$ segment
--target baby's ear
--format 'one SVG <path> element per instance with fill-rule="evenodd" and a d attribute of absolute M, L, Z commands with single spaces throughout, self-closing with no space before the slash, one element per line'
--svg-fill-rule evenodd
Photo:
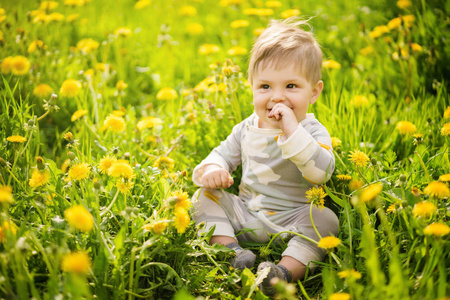
<path fill-rule="evenodd" d="M 323 81 L 321 80 L 319 80 L 315 86 L 313 88 L 313 93 L 310 102 L 310 104 L 314 104 L 320 95 L 323 89 Z"/>

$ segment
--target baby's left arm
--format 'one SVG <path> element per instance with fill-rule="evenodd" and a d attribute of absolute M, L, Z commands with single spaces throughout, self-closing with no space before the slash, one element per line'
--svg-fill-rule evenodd
<path fill-rule="evenodd" d="M 305 179 L 314 184 L 321 185 L 330 179 L 335 167 L 335 159 L 331 145 L 331 139 L 328 132 L 325 127 L 317 121 L 310 129 L 309 133 L 300 123 L 294 133 L 288 138 L 286 140 L 278 139 L 278 144 L 282 151 L 282 157 L 290 160 L 296 164 Z"/>

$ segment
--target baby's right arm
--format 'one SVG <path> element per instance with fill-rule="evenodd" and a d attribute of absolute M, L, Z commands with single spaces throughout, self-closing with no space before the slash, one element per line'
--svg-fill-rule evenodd
<path fill-rule="evenodd" d="M 204 187 L 211 189 L 226 188 L 230 187 L 234 181 L 227 170 L 216 164 L 208 164 L 203 167 L 204 171 L 203 175 L 201 178 L 201 182 Z"/>

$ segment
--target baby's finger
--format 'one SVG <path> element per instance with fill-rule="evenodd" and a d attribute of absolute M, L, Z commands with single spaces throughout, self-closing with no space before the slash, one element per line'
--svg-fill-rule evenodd
<path fill-rule="evenodd" d="M 228 178 L 228 187 L 229 187 L 234 183 L 234 179 L 230 176 Z"/>

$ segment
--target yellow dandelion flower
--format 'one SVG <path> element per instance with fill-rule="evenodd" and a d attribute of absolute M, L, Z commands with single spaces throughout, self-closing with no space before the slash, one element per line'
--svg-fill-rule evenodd
<path fill-rule="evenodd" d="M 249 21 L 245 20 L 236 20 L 232 22 L 231 21 L 230 27 L 233 28 L 238 29 L 236 28 L 241 28 L 248 27 L 250 23 Z"/>
<path fill-rule="evenodd" d="M 403 9 L 405 9 L 411 6 L 412 4 L 410 0 L 398 0 L 396 4 L 398 8 Z"/>
<path fill-rule="evenodd" d="M 114 110 L 112 114 L 116 116 L 121 117 L 125 115 L 125 113 L 126 113 L 124 108 L 122 106 L 121 110 Z"/>
<path fill-rule="evenodd" d="M 169 224 L 170 221 L 168 220 L 160 220 L 160 221 L 153 222 L 155 223 L 145 225 L 144 228 L 146 230 L 151 231 L 156 234 L 161 234 L 164 230 Z"/>
<path fill-rule="evenodd" d="M 306 191 L 306 197 L 308 200 L 309 198 L 308 203 L 311 203 L 315 207 L 321 209 L 325 208 L 324 207 L 324 199 L 327 195 L 324 191 L 322 187 L 312 187 L 312 188 Z"/>
<path fill-rule="evenodd" d="M 333 236 L 326 236 L 328 237 L 324 237 L 319 241 L 318 246 L 319 247 L 324 249 L 329 250 L 338 246 L 341 242 L 342 241 L 338 238 Z"/>
<path fill-rule="evenodd" d="M 300 13 L 301 13 L 299 9 L 293 8 L 295 9 L 289 9 L 282 12 L 281 12 L 280 16 L 284 19 L 290 18 L 291 17 L 300 15 Z"/>
<path fill-rule="evenodd" d="M 337 175 L 337 179 L 340 181 L 349 181 L 353 178 L 349 175 Z"/>
<path fill-rule="evenodd" d="M 143 129 L 156 127 L 162 125 L 163 121 L 161 119 L 153 117 L 149 116 L 151 117 L 146 117 L 138 122 L 137 125 L 137 127 L 141 132 Z"/>
<path fill-rule="evenodd" d="M 188 193 L 181 190 L 171 193 L 173 194 L 171 196 L 174 200 L 175 198 L 175 209 L 179 208 L 188 209 L 191 205 L 191 201 L 189 198 L 189 197 Z"/>
<path fill-rule="evenodd" d="M 27 74 L 29 70 L 31 65 L 29 61 L 26 57 L 22 56 L 19 55 L 12 58 L 11 63 L 11 72 L 15 75 L 23 75 Z"/>
<path fill-rule="evenodd" d="M 355 95 L 351 101 L 351 102 L 354 107 L 358 109 L 359 108 L 367 107 L 369 105 L 369 101 L 366 96 L 360 95 Z"/>
<path fill-rule="evenodd" d="M 129 37 L 132 33 L 131 29 L 130 29 L 126 27 L 119 27 L 114 30 L 114 35 L 122 37 Z"/>
<path fill-rule="evenodd" d="M 403 207 L 401 203 L 393 203 L 395 204 L 391 204 L 386 210 L 387 213 L 394 213 L 400 211 Z"/>
<path fill-rule="evenodd" d="M 350 300 L 351 298 L 350 294 L 346 293 L 334 293 L 330 295 L 329 300 Z"/>
<path fill-rule="evenodd" d="M 184 233 L 186 230 L 189 224 L 190 220 L 189 214 L 188 214 L 187 210 L 186 210 L 182 208 L 176 208 L 174 212 L 174 225 L 178 233 Z"/>
<path fill-rule="evenodd" d="M 445 120 L 446 119 L 449 119 L 450 117 L 450 106 L 448 106 L 445 111 L 443 116 Z"/>
<path fill-rule="evenodd" d="M 60 13 L 55 12 L 48 15 L 49 22 L 50 21 L 63 21 L 65 17 L 64 15 Z"/>
<path fill-rule="evenodd" d="M 282 6 L 282 3 L 279 1 L 266 1 L 265 4 L 266 7 L 271 8 L 278 8 Z"/>
<path fill-rule="evenodd" d="M 153 166 L 162 170 L 165 169 L 173 169 L 175 165 L 175 161 L 168 157 L 162 156 L 158 158 L 157 158 L 153 164 Z"/>
<path fill-rule="evenodd" d="M 400 134 L 404 135 L 408 134 L 412 134 L 416 132 L 417 130 L 416 126 L 412 123 L 408 121 L 401 121 L 396 124 L 396 128 L 399 132 Z"/>
<path fill-rule="evenodd" d="M 373 200 L 379 195 L 383 188 L 383 185 L 380 183 L 376 183 L 369 186 L 362 191 L 359 197 L 359 201 L 365 203 L 369 202 Z"/>
<path fill-rule="evenodd" d="M 122 178 L 130 179 L 134 177 L 134 173 L 133 169 L 128 161 L 120 159 L 112 163 L 108 170 L 108 175 L 114 177 L 124 177 Z"/>
<path fill-rule="evenodd" d="M 1 69 L 1 73 L 4 74 L 9 74 L 11 71 L 11 63 L 13 58 L 12 56 L 8 56 L 2 60 Z"/>
<path fill-rule="evenodd" d="M 335 148 L 336 148 L 342 144 L 342 142 L 339 138 L 335 137 L 331 137 L 332 147 Z"/>
<path fill-rule="evenodd" d="M 40 40 L 36 40 L 31 42 L 27 50 L 27 52 L 31 54 L 41 49 L 45 50 L 48 47 L 43 43 L 44 42 Z"/>
<path fill-rule="evenodd" d="M 36 188 L 47 184 L 50 178 L 50 174 L 48 170 L 38 171 L 40 170 L 35 169 L 32 174 L 31 178 L 29 180 L 29 184 L 32 188 Z"/>
<path fill-rule="evenodd" d="M 108 173 L 109 170 L 113 163 L 115 163 L 117 160 L 115 156 L 106 155 L 101 159 L 100 159 L 98 167 L 101 173 L 105 174 Z"/>
<path fill-rule="evenodd" d="M 134 8 L 138 10 L 142 9 L 149 6 L 151 4 L 151 0 L 139 0 L 139 1 L 135 3 Z"/>
<path fill-rule="evenodd" d="M 422 194 L 424 193 L 418 188 L 413 186 L 412 188 L 411 186 L 411 193 L 416 197 L 418 197 Z"/>
<path fill-rule="evenodd" d="M 393 19 L 388 22 L 387 26 L 389 29 L 393 29 L 397 28 L 401 26 L 402 20 L 402 19 L 398 17 Z"/>
<path fill-rule="evenodd" d="M 351 190 L 355 190 L 359 189 L 363 186 L 363 182 L 362 181 L 357 179 L 354 179 L 350 181 L 349 185 L 348 185 Z"/>
<path fill-rule="evenodd" d="M 126 123 L 124 119 L 113 114 L 111 114 L 107 116 L 104 122 L 104 126 L 106 129 L 110 129 L 114 132 L 117 133 L 125 131 L 126 127 Z"/>
<path fill-rule="evenodd" d="M 83 232 L 89 232 L 93 229 L 94 225 L 94 221 L 92 216 L 88 210 L 84 206 L 80 205 L 75 205 L 65 210 L 64 214 L 65 218 L 70 226 L 74 228 Z"/>
<path fill-rule="evenodd" d="M 64 97 L 69 97 L 69 98 L 77 96 L 79 94 L 82 87 L 81 83 L 79 81 L 72 79 L 68 79 L 64 81 L 60 89 L 60 94 Z"/>
<path fill-rule="evenodd" d="M 258 37 L 264 32 L 265 28 L 261 27 L 258 27 L 253 30 L 253 34 L 257 37 Z"/>
<path fill-rule="evenodd" d="M 12 187 L 7 185 L 0 185 L 0 203 L 7 203 L 5 202 L 11 203 L 13 202 Z"/>
<path fill-rule="evenodd" d="M 73 273 L 81 275 L 86 274 L 88 274 L 92 264 L 90 259 L 87 253 L 83 252 L 73 252 L 65 255 L 62 260 L 61 267 L 62 270 L 67 273 Z"/>
<path fill-rule="evenodd" d="M 406 15 L 402 17 L 404 23 L 406 27 L 411 28 L 415 20 L 415 16 L 413 15 Z"/>
<path fill-rule="evenodd" d="M 373 39 L 377 38 L 390 31 L 389 27 L 384 25 L 380 25 L 382 26 L 377 26 L 369 33 L 369 37 Z"/>
<path fill-rule="evenodd" d="M 410 45 L 413 52 L 421 52 L 423 51 L 423 47 L 416 43 L 411 43 L 411 45 Z"/>
<path fill-rule="evenodd" d="M 90 38 L 86 39 L 83 39 L 78 42 L 76 46 L 76 48 L 80 51 L 87 53 L 89 53 L 93 51 L 98 48 L 100 44 L 96 41 Z"/>
<path fill-rule="evenodd" d="M 260 17 L 267 17 L 273 15 L 274 13 L 273 9 L 267 8 L 258 8 L 260 9 L 256 9 L 255 14 Z"/>
<path fill-rule="evenodd" d="M 88 110 L 77 110 L 71 117 L 71 121 L 73 122 L 77 120 L 82 117 L 88 113 Z"/>
<path fill-rule="evenodd" d="M 440 175 L 439 180 L 439 181 L 443 181 L 448 182 L 450 181 L 450 174 L 443 174 L 445 175 Z"/>
<path fill-rule="evenodd" d="M 237 56 L 244 55 L 249 51 L 246 48 L 238 46 L 233 46 L 235 47 L 230 48 L 227 52 L 228 55 L 233 56 Z"/>
<path fill-rule="evenodd" d="M 367 46 L 369 47 L 362 48 L 359 52 L 361 55 L 366 56 L 367 56 L 373 53 L 374 52 L 374 48 L 371 46 Z"/>
<path fill-rule="evenodd" d="M 357 150 L 353 151 L 351 151 L 349 157 L 351 162 L 354 164 L 359 167 L 365 167 L 367 166 L 369 161 L 369 157 L 364 152 Z"/>
<path fill-rule="evenodd" d="M 27 139 L 24 137 L 18 135 L 15 135 L 7 137 L 7 141 L 14 143 L 24 143 Z"/>
<path fill-rule="evenodd" d="M 66 17 L 66 21 L 68 22 L 72 22 L 78 19 L 80 15 L 77 13 L 73 13 L 75 14 L 71 14 Z"/>
<path fill-rule="evenodd" d="M 40 84 L 34 88 L 33 93 L 36 96 L 40 98 L 45 98 L 51 95 L 54 89 L 47 84 Z"/>
<path fill-rule="evenodd" d="M 421 201 L 423 202 L 416 203 L 413 208 L 412 212 L 415 217 L 421 217 L 425 218 L 431 216 L 437 212 L 437 207 L 432 203 L 428 201 Z"/>
<path fill-rule="evenodd" d="M 191 17 L 196 15 L 197 13 L 197 12 L 196 8 L 192 6 L 187 5 L 182 7 L 179 10 L 179 14 L 182 16 Z"/>
<path fill-rule="evenodd" d="M 220 0 L 219 4 L 221 5 L 219 6 L 225 6 L 223 7 L 227 6 L 238 5 L 242 4 L 243 0 Z"/>
<path fill-rule="evenodd" d="M 7 234 L 6 232 L 9 232 L 9 234 L 16 234 L 17 230 L 17 227 L 14 222 L 10 221 L 4 221 L 2 225 L 0 227 L 0 243 L 1 243 L 5 242 Z"/>
<path fill-rule="evenodd" d="M 127 85 L 123 80 L 119 80 L 116 84 L 116 88 L 118 91 L 122 91 L 124 90 L 128 87 L 128 83 Z"/>
<path fill-rule="evenodd" d="M 204 44 L 200 46 L 198 52 L 202 55 L 208 55 L 216 53 L 218 53 L 220 50 L 219 46 L 212 44 Z"/>
<path fill-rule="evenodd" d="M 450 134 L 450 122 L 445 124 L 444 125 L 441 129 L 440 131 L 441 135 L 445 136 L 449 136 Z"/>
<path fill-rule="evenodd" d="M 123 178 L 119 178 L 116 183 L 116 187 L 118 188 L 120 192 L 126 194 L 124 193 L 129 193 L 132 188 L 134 185 L 134 183 L 130 180 Z"/>
<path fill-rule="evenodd" d="M 328 69 L 339 69 L 341 68 L 341 64 L 333 60 L 325 60 L 324 62 L 323 60 L 322 66 L 323 68 Z"/>
<path fill-rule="evenodd" d="M 56 9 L 58 7 L 59 3 L 55 1 L 43 1 L 40 5 L 39 10 L 48 11 L 50 11 Z"/>
<path fill-rule="evenodd" d="M 70 165 L 71 160 L 70 159 L 66 159 L 61 166 L 61 170 L 65 173 L 69 167 Z"/>
<path fill-rule="evenodd" d="M 158 100 L 168 100 L 168 101 L 176 99 L 178 96 L 176 90 L 170 87 L 165 87 L 161 89 L 160 89 L 157 94 L 156 97 Z"/>
<path fill-rule="evenodd" d="M 84 179 L 88 177 L 90 173 L 90 165 L 87 163 L 79 163 L 74 165 L 69 169 L 68 174 L 70 180 L 80 180 Z"/>
<path fill-rule="evenodd" d="M 186 32 L 191 35 L 200 35 L 204 33 L 204 26 L 199 23 L 189 23 L 186 28 Z"/>
<path fill-rule="evenodd" d="M 434 197 L 440 199 L 446 198 L 450 197 L 450 191 L 446 184 L 438 181 L 434 181 L 427 185 L 428 186 L 424 189 L 424 193 L 430 196 L 430 197 Z"/>
<path fill-rule="evenodd" d="M 345 278 L 354 279 L 356 280 L 361 278 L 362 276 L 362 274 L 354 269 L 352 268 L 353 269 L 349 269 L 338 272 L 339 279 L 340 278 Z"/>
<path fill-rule="evenodd" d="M 432 235 L 438 237 L 442 237 L 450 233 L 450 228 L 448 225 L 441 223 L 436 222 L 427 226 L 424 230 L 424 234 L 427 235 Z"/>

